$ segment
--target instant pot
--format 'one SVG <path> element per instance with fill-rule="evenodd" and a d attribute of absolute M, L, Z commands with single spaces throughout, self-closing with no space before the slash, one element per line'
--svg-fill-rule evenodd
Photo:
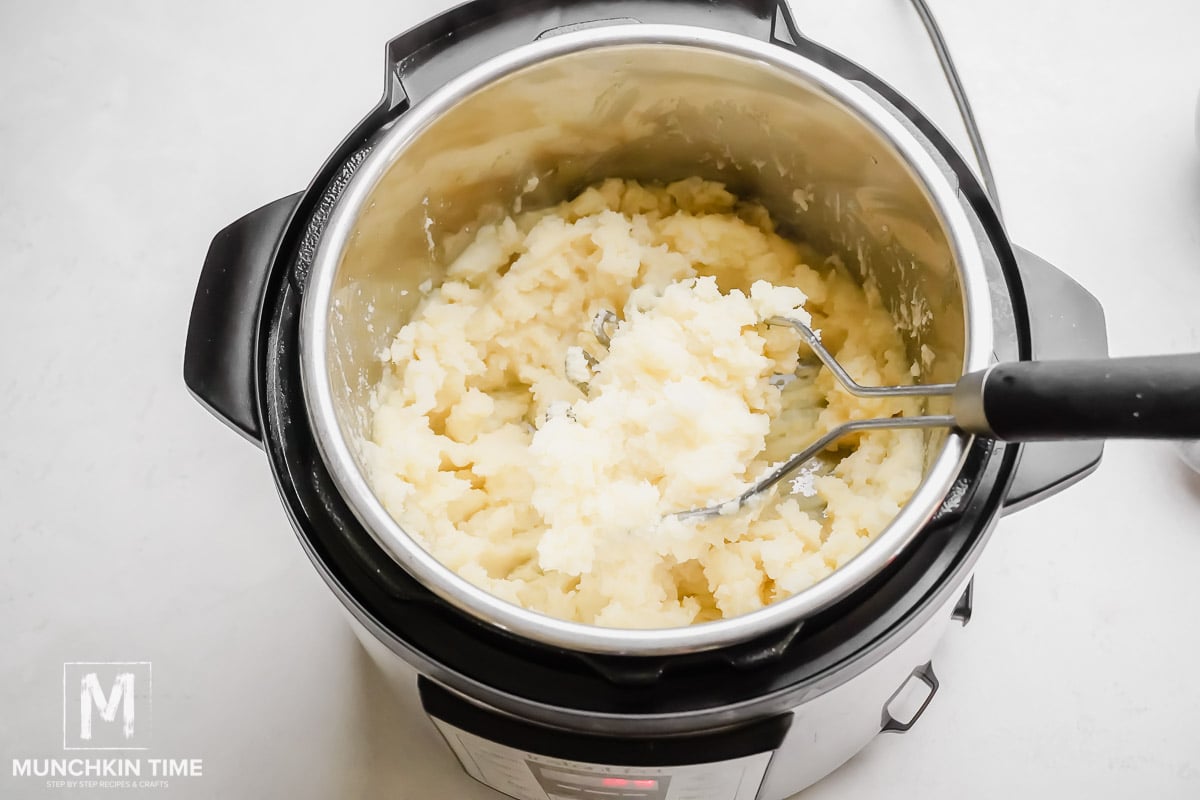
<path fill-rule="evenodd" d="M 744 617 L 665 631 L 618 631 L 551 619 L 493 598 L 442 567 L 403 533 L 369 492 L 355 445 L 369 423 L 367 397 L 382 368 L 378 356 L 467 231 L 513 205 L 546 206 L 603 177 L 672 180 L 699 174 L 761 201 L 785 228 L 838 256 L 845 268 L 880 287 L 912 352 L 935 351 L 919 380 L 950 380 L 992 362 L 1105 356 L 1104 314 L 1095 299 L 1060 271 L 1010 242 L 987 194 L 934 124 L 876 76 L 802 36 L 785 5 L 774 0 L 520 3 L 473 0 L 388 42 L 384 98 L 333 152 L 306 190 L 266 205 L 218 233 L 206 258 L 192 311 L 185 357 L 186 385 L 212 413 L 266 451 L 284 506 L 312 563 L 344 607 L 363 645 L 396 681 L 417 682 L 423 706 L 468 774 L 501 792 L 522 799 L 780 800 L 836 769 L 882 731 L 902 733 L 916 723 L 940 686 L 931 657 L 942 636 L 971 620 L 973 569 L 998 518 L 1065 487 L 1095 469 L 1103 448 L 1096 442 L 1006 443 L 950 431 L 928 433 L 925 480 L 900 517 L 854 560 L 812 589 Z M 920 692 L 914 713 L 901 713 L 899 701 Z"/>

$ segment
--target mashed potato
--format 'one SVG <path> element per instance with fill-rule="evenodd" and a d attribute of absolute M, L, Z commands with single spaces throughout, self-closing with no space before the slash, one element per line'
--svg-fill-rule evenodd
<path fill-rule="evenodd" d="M 809 587 L 855 556 L 898 513 L 922 475 L 923 439 L 917 431 L 875 431 L 844 439 L 769 500 L 711 520 L 680 521 L 671 513 L 729 500 L 817 435 L 848 419 L 917 412 L 912 400 L 863 400 L 842 391 L 790 328 L 763 324 L 772 315 L 798 316 L 820 330 L 823 341 L 856 379 L 867 384 L 908 383 L 912 370 L 893 320 L 876 295 L 805 248 L 779 236 L 763 208 L 739 202 L 719 184 L 692 179 L 661 187 L 610 180 L 555 208 L 521 214 L 482 228 L 390 344 L 384 378 L 375 391 L 372 440 L 366 447 L 372 485 L 385 506 L 410 535 L 462 577 L 516 604 L 562 618 L 607 626 L 663 628 L 746 613 Z M 601 332 L 607 347 L 593 333 L 592 319 L 607 310 L 617 318 Z"/>

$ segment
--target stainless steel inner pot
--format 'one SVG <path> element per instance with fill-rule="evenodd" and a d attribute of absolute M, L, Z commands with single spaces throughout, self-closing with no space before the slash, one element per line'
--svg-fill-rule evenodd
<path fill-rule="evenodd" d="M 746 640 L 826 608 L 857 588 L 895 557 L 937 510 L 960 470 L 968 440 L 956 432 L 929 432 L 925 480 L 898 516 L 859 556 L 823 581 L 797 595 L 744 616 L 680 628 L 629 631 L 567 622 L 517 607 L 470 584 L 434 559 L 391 518 L 369 488 L 358 445 L 369 432 L 368 396 L 382 373 L 378 354 L 412 313 L 426 281 L 438 284 L 441 268 L 463 247 L 479 224 L 499 219 L 519 200 L 525 208 L 552 204 L 607 176 L 668 181 L 697 175 L 726 182 L 736 194 L 762 202 L 779 222 L 819 248 L 836 254 L 859 279 L 879 285 L 918 364 L 924 345 L 937 355 L 917 380 L 944 383 L 986 366 L 992 351 L 991 305 L 980 249 L 960 202 L 958 191 L 906 126 L 863 88 L 782 47 L 704 28 L 629 24 L 583 30 L 540 40 L 490 60 L 431 94 L 381 133 L 339 200 L 320 241 L 304 298 L 301 326 L 303 384 L 315 437 L 339 489 L 369 532 L 398 563 L 445 600 L 484 621 L 543 643 L 589 652 L 649 655 L 698 651 Z"/>

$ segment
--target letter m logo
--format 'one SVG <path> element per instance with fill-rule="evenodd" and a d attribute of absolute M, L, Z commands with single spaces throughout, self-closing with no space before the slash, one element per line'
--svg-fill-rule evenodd
<path fill-rule="evenodd" d="M 151 666 L 149 662 L 113 662 L 105 663 L 69 662 L 64 665 L 63 680 L 64 706 L 63 719 L 64 749 L 131 750 L 145 750 L 151 709 Z"/>
<path fill-rule="evenodd" d="M 125 739 L 131 739 L 134 733 L 135 713 L 135 677 L 133 673 L 127 672 L 117 673 L 110 692 L 106 699 L 96 672 L 89 672 L 84 675 L 81 681 L 81 703 L 80 738 L 85 741 L 93 739 L 92 709 L 97 708 L 103 721 L 112 722 L 116 719 L 119 704 L 122 710 L 122 731 Z"/>

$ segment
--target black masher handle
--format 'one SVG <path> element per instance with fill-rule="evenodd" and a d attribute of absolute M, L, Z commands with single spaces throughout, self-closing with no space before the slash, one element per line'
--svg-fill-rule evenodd
<path fill-rule="evenodd" d="M 954 397 L 954 413 L 960 428 L 968 432 L 1008 441 L 1029 441 L 1083 439 L 1200 439 L 1200 353 L 1122 358 L 1002 363 L 963 378 Z"/>

